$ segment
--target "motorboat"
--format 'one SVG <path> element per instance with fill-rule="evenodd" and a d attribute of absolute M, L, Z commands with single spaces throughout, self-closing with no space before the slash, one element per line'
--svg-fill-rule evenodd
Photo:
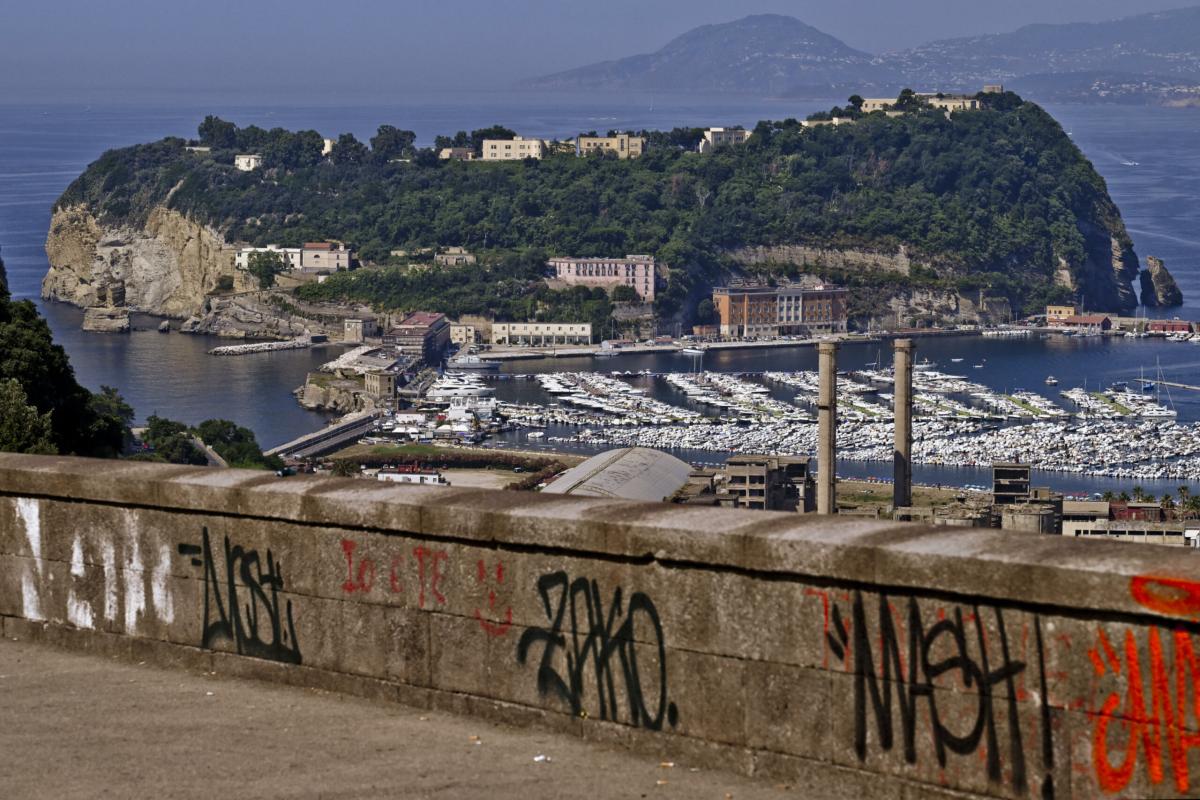
<path fill-rule="evenodd" d="M 688 347 L 681 350 L 681 354 L 691 356 L 700 356 L 704 355 L 704 350 L 698 348 Z"/>
<path fill-rule="evenodd" d="M 502 366 L 502 362 L 494 360 L 488 360 L 474 354 L 464 354 L 450 359 L 448 363 L 448 368 L 452 370 L 467 370 L 479 372 L 498 372 Z"/>
<path fill-rule="evenodd" d="M 1058 379 L 1055 376 L 1051 375 L 1045 379 L 1045 384 L 1049 386 L 1057 386 L 1059 383 Z"/>

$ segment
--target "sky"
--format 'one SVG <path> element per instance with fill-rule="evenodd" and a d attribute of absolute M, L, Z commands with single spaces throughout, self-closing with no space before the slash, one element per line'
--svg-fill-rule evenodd
<path fill-rule="evenodd" d="M 729 21 L 750 13 L 779 13 L 794 16 L 863 50 L 876 53 L 907 48 L 936 38 L 1003 32 L 1034 22 L 1096 21 L 1188 5 L 1188 0 L 751 0 L 613 0 L 588 4 L 563 0 L 188 0 L 0 0 L 0 102 L 73 101 L 85 96 L 132 97 L 203 91 L 228 97 L 302 96 L 314 102 L 386 97 L 400 92 L 505 88 L 520 79 L 656 49 L 696 25 Z"/>

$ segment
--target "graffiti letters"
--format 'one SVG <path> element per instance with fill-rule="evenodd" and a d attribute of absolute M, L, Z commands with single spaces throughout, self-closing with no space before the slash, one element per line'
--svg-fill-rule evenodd
<path fill-rule="evenodd" d="M 279 593 L 285 589 L 281 563 L 275 560 L 270 550 L 266 552 L 265 565 L 257 550 L 247 550 L 224 537 L 221 562 L 214 557 L 208 530 L 203 528 L 201 546 L 179 544 L 179 554 L 192 557 L 191 564 L 202 567 L 204 575 L 204 605 L 201 647 L 212 649 L 221 642 L 230 642 L 238 654 L 290 663 L 301 663 L 301 653 L 295 631 L 291 599 L 281 603 Z"/>
<path fill-rule="evenodd" d="M 949 754 L 970 755 L 983 748 L 988 782 L 1001 783 L 1006 769 L 1014 791 L 1027 790 L 1027 766 L 1018 707 L 1019 689 L 1017 682 L 1029 665 L 1013 657 L 1002 611 L 991 609 L 998 646 L 990 649 L 985 639 L 983 612 L 979 608 L 942 610 L 937 620 L 928 626 L 914 597 L 898 613 L 887 595 L 879 595 L 877 630 L 872 630 L 862 592 L 854 591 L 850 621 L 846 621 L 839 605 L 832 604 L 826 637 L 829 649 L 854 675 L 855 750 L 860 760 L 867 760 L 869 731 L 873 719 L 878 746 L 886 752 L 894 748 L 898 737 L 894 726 L 897 716 L 905 761 L 915 765 L 918 755 L 918 731 L 928 731 L 939 768 L 946 768 Z M 967 712 L 960 701 L 951 713 L 944 708 L 950 690 L 938 688 L 936 682 L 956 679 L 965 693 Z M 1045 768 L 1042 796 L 1053 797 L 1053 749 L 1048 745 L 1041 749 Z M 1038 666 L 1044 684 L 1040 631 L 1037 626 Z M 907 637 L 897 631 L 897 616 L 902 616 Z M 922 709 L 930 724 L 918 723 Z M 1050 736 L 1043 723 L 1043 736 Z"/>
<path fill-rule="evenodd" d="M 407 558 L 403 552 L 391 556 L 386 573 L 386 583 L 381 583 L 382 577 L 377 580 L 377 574 L 383 575 L 373 559 L 355 555 L 359 545 L 351 539 L 341 539 L 341 546 L 346 565 L 346 580 L 341 584 L 344 594 L 368 594 L 378 585 L 392 594 L 401 594 L 405 592 L 404 574 L 406 570 L 415 572 L 418 608 L 425 609 L 430 599 L 438 605 L 447 605 L 447 598 L 443 591 L 443 585 L 448 554 L 444 551 L 418 546 L 413 549 Z"/>
<path fill-rule="evenodd" d="M 1189 631 L 1179 628 L 1164 634 L 1171 641 L 1171 658 L 1166 657 L 1161 628 L 1150 627 L 1141 641 L 1130 628 L 1115 642 L 1100 627 L 1095 644 L 1088 652 L 1097 680 L 1111 674 L 1120 690 L 1108 692 L 1093 719 L 1093 760 L 1098 783 L 1105 792 L 1125 791 L 1134 777 L 1139 761 L 1144 761 L 1146 778 L 1155 786 L 1166 780 L 1164 765 L 1169 765 L 1176 790 L 1186 793 L 1190 788 L 1189 751 L 1200 746 L 1200 735 L 1196 727 L 1200 720 L 1200 667 Z M 1200 612 L 1200 584 L 1170 578 L 1136 577 L 1131 582 L 1130 593 L 1138 603 L 1156 612 L 1193 620 Z M 1149 652 L 1148 670 L 1144 669 L 1143 652 Z M 1114 731 L 1121 745 L 1112 742 Z"/>
<path fill-rule="evenodd" d="M 659 613 L 648 596 L 638 591 L 630 595 L 626 609 L 621 588 L 616 588 L 606 611 L 597 581 L 579 577 L 572 582 L 564 571 L 544 575 L 536 584 L 550 627 L 526 629 L 518 643 L 517 660 L 524 665 L 534 645 L 543 645 L 536 679 L 539 693 L 553 695 L 567 704 L 575 715 L 585 715 L 584 698 L 589 676 L 592 680 L 600 719 L 627 722 L 632 725 L 661 731 L 664 721 L 675 727 L 679 719 L 676 707 L 668 698 L 666 650 Z M 656 664 L 648 676 L 639 660 L 651 655 Z M 560 651 L 565 657 L 565 673 L 559 671 L 557 663 Z M 639 644 L 638 631 L 649 637 L 650 645 Z M 619 701 L 618 685 L 624 690 L 625 709 Z M 657 700 L 648 700 L 657 688 Z"/>

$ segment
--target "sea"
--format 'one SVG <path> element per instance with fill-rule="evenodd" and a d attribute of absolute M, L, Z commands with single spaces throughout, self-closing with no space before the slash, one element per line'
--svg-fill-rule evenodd
<path fill-rule="evenodd" d="M 229 358 L 207 356 L 215 339 L 157 333 L 158 319 L 136 314 L 130 335 L 91 334 L 80 331 L 81 310 L 40 300 L 40 282 L 48 267 L 44 248 L 53 202 L 88 164 L 108 149 L 170 136 L 193 136 L 202 117 L 213 113 L 242 125 L 316 129 L 328 137 L 349 131 L 365 142 L 382 123 L 416 131 L 419 143 L 430 144 L 436 135 L 500 124 L 532 136 L 564 137 L 590 130 L 753 124 L 762 119 L 799 118 L 838 103 L 832 100 L 618 94 L 441 93 L 365 105 L 287 105 L 181 101 L 146 104 L 0 105 L 0 248 L 14 297 L 34 299 L 70 358 L 80 382 L 88 387 L 115 386 L 136 409 L 140 421 L 153 414 L 193 423 L 212 417 L 228 418 L 255 431 L 264 447 L 276 445 L 322 426 L 325 416 L 301 409 L 291 394 L 311 370 L 341 351 L 338 346 Z M 1146 314 L 1200 320 L 1200 151 L 1200 109 L 1047 104 L 1050 111 L 1098 169 L 1122 212 L 1139 257 L 1162 257 L 1186 296 L 1184 307 Z M 1200 345 L 1156 340 L 956 337 L 919 342 L 919 354 L 950 373 L 970 363 L 969 378 L 999 390 L 1022 388 L 1051 395 L 1076 386 L 1095 388 L 1144 375 L 1200 386 Z M 706 359 L 705 368 L 738 372 L 815 368 L 815 352 L 805 348 L 722 353 Z M 690 365 L 671 355 L 513 363 L 507 372 L 580 369 L 686 371 Z M 917 469 L 916 478 L 925 483 L 987 484 L 986 469 Z M 1129 489 L 1113 479 L 1044 475 L 1041 482 L 1069 492 Z M 1200 393 L 1176 389 L 1168 399 L 1184 422 L 1200 421 Z M 858 345 L 842 349 L 840 368 L 851 369 L 878 359 L 878 346 Z M 886 477 L 888 465 L 838 464 L 847 476 Z M 1053 391 L 1043 383 L 1049 374 L 1061 381 Z M 1146 489 L 1173 492 L 1173 484 Z"/>

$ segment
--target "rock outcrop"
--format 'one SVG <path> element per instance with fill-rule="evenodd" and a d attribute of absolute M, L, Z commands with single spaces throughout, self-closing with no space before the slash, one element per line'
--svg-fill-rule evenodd
<path fill-rule="evenodd" d="M 7 278 L 3 260 L 0 258 L 0 298 L 8 294 L 8 289 Z"/>
<path fill-rule="evenodd" d="M 1170 307 L 1182 305 L 1183 299 L 1183 294 L 1161 259 L 1151 256 L 1147 260 L 1147 268 L 1140 273 L 1141 297 L 1141 304 L 1148 307 Z"/>
<path fill-rule="evenodd" d="M 317 372 L 309 374 L 304 385 L 295 390 L 294 394 L 302 407 L 309 410 L 334 412 L 341 415 L 376 408 L 376 401 L 366 393 L 362 379 L 358 376 Z"/>
<path fill-rule="evenodd" d="M 84 319 L 82 325 L 83 330 L 93 332 L 116 333 L 128 333 L 131 327 L 128 309 L 113 307 L 90 307 L 85 310 Z"/>
<path fill-rule="evenodd" d="M 42 296 L 84 307 L 123 307 L 135 311 L 180 318 L 200 313 L 208 294 L 216 289 L 221 278 L 232 281 L 234 291 L 252 291 L 255 287 L 251 276 L 234 268 L 234 250 L 225 244 L 220 232 L 191 221 L 181 214 L 161 206 L 152 209 L 141 227 L 106 227 L 83 205 L 56 208 L 45 247 L 51 266 L 42 283 Z"/>
<path fill-rule="evenodd" d="M 179 328 L 180 333 L 208 334 L 237 339 L 269 339 L 288 340 L 313 333 L 309 320 L 289 314 L 272 306 L 257 294 L 235 296 L 215 296 L 204 299 L 198 314 L 189 317 Z"/>
<path fill-rule="evenodd" d="M 895 253 L 889 253 L 856 249 L 848 249 L 791 244 L 783 245 L 743 247 L 728 251 L 729 258 L 744 266 L 794 265 L 819 269 L 826 268 L 851 271 L 868 270 L 879 270 L 908 275 L 913 264 L 905 247 L 901 245 Z"/>

